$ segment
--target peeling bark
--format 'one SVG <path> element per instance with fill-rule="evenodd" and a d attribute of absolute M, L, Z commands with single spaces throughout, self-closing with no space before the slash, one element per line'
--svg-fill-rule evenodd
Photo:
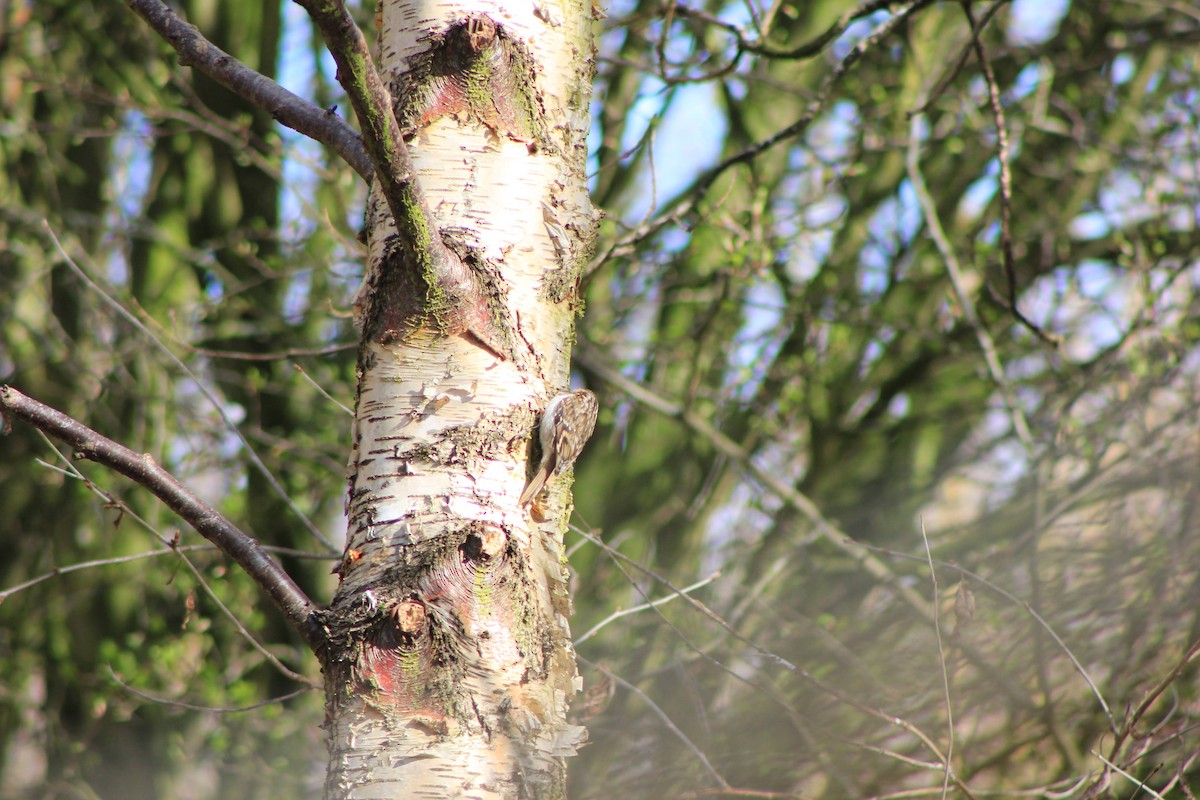
<path fill-rule="evenodd" d="M 584 175 L 592 58 L 590 2 L 515 7 L 485 2 L 385 3 L 379 14 L 381 66 L 420 189 L 438 230 L 423 232 L 450 256 L 432 259 L 415 234 L 403 239 L 379 190 L 371 192 L 367 219 L 368 269 L 357 305 L 363 333 L 347 505 L 349 527 L 338 592 L 322 620 L 330 635 L 325 658 L 330 759 L 326 797 L 563 797 L 566 761 L 584 741 L 585 731 L 566 722 L 567 701 L 580 688 L 568 628 L 567 574 L 562 539 L 570 509 L 568 482 L 555 481 L 535 520 L 519 504 L 539 414 L 551 397 L 566 388 L 579 273 L 591 250 L 595 224 Z"/>

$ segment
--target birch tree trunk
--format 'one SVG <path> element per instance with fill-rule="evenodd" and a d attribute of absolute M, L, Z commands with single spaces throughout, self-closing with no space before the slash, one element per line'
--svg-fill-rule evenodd
<path fill-rule="evenodd" d="M 331 637 L 325 661 L 329 760 L 326 797 L 561 797 L 565 792 L 565 757 L 574 754 L 586 733 L 566 720 L 568 699 L 580 686 L 568 629 L 569 602 L 563 540 L 570 505 L 568 481 L 553 480 L 545 501 L 528 509 L 517 502 L 531 468 L 538 415 L 552 397 L 567 388 L 578 280 L 592 243 L 596 219 L 585 190 L 586 137 L 592 69 L 591 6 L 580 0 L 543 0 L 517 5 L 476 0 L 382 1 L 377 17 L 381 66 L 424 198 L 438 230 L 400 234 L 377 183 L 367 213 L 368 269 L 357 307 L 362 330 L 347 507 L 349 526 L 339 589 L 324 620 Z M 450 262 L 428 258 L 429 249 L 445 247 Z"/>

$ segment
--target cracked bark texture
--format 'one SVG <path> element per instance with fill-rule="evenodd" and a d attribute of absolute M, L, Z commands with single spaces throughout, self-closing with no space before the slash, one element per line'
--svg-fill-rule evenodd
<path fill-rule="evenodd" d="M 531 443 L 539 414 L 551 397 L 567 387 L 578 277 L 591 248 L 596 219 L 586 193 L 585 161 L 592 60 L 590 3 L 569 0 L 512 5 L 487 2 L 384 2 L 378 11 L 380 66 L 437 229 L 426 232 L 452 255 L 455 264 L 430 258 L 413 242 L 400 241 L 387 204 L 372 191 L 367 214 L 368 270 L 357 304 L 363 333 L 347 503 L 349 523 L 338 592 L 324 619 L 331 640 L 326 654 L 329 798 L 438 797 L 564 797 L 566 759 L 585 741 L 585 731 L 565 720 L 569 698 L 580 688 L 568 627 L 569 604 L 563 537 L 570 508 L 568 481 L 555 481 L 535 520 L 517 501 L 531 469 Z"/>

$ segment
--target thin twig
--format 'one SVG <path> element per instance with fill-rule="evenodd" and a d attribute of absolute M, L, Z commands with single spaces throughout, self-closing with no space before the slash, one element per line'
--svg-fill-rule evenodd
<path fill-rule="evenodd" d="M 805 740 L 818 754 L 819 760 L 850 795 L 854 790 L 836 770 L 824 746 L 809 734 L 803 716 L 775 687 L 758 681 L 720 661 L 709 652 L 720 640 L 713 641 L 703 647 L 695 643 L 654 605 L 650 605 L 652 610 L 693 653 L 737 681 L 760 693 L 780 706 L 792 720 Z M 622 562 L 650 577 L 683 598 L 723 628 L 727 635 L 750 647 L 755 654 L 779 663 L 838 699 L 844 699 L 838 690 L 825 684 L 806 671 L 774 654 L 759 648 L 738 632 L 723 619 L 649 568 L 581 529 L 571 526 L 573 530 L 608 554 L 615 566 L 639 595 L 649 601 L 647 594 L 624 568 Z"/>
<path fill-rule="evenodd" d="M 1134 727 L 1148 711 L 1161 694 L 1179 677 L 1187 666 L 1200 655 L 1200 638 L 1191 644 L 1170 672 L 1154 687 L 1149 691 L 1133 712 L 1129 714 L 1117 735 L 1111 748 L 1109 758 L 1115 759 L 1120 748 L 1131 733 Z"/>
<path fill-rule="evenodd" d="M 287 678 L 315 687 L 319 684 L 287 667 L 254 636 L 220 598 L 201 572 L 184 552 L 180 552 L 178 533 L 169 538 L 158 531 L 125 503 L 90 480 L 50 440 L 44 431 L 38 430 L 39 434 L 48 446 L 67 467 L 60 469 L 39 460 L 37 462 L 82 482 L 87 488 L 102 498 L 107 506 L 119 509 L 122 516 L 128 516 L 157 539 L 160 543 L 176 552 L 179 558 L 203 591 L 234 626 L 236 631 L 269 663 Z"/>
<path fill-rule="evenodd" d="M 923 770 L 945 772 L 948 766 L 943 761 L 931 762 L 925 761 L 893 751 L 883 747 L 857 742 L 847 742 L 863 750 L 881 755 L 907 765 Z M 946 788 L 945 783 L 941 791 L 945 797 Z"/>
<path fill-rule="evenodd" d="M 940 599 L 938 583 L 924 520 L 922 518 L 919 523 L 922 540 L 928 563 L 932 587 L 933 601 L 932 605 L 934 630 L 936 639 L 946 707 L 948 742 L 945 757 L 942 796 L 943 800 L 947 797 L 951 778 L 951 760 L 953 756 L 955 737 L 953 711 L 950 688 L 950 684 L 940 620 Z"/>
<path fill-rule="evenodd" d="M 1116 772 L 1138 786 L 1136 787 L 1146 792 L 1158 800 L 1166 800 L 1163 795 L 1151 788 L 1144 782 L 1133 776 L 1098 752 L 1092 750 L 1092 754 L 1102 762 L 1108 768 Z"/>
<path fill-rule="evenodd" d="M 107 667 L 111 677 L 116 683 L 129 692 L 143 699 L 160 704 L 189 710 L 223 714 L 241 713 L 280 703 L 311 691 L 318 687 L 308 686 L 280 696 L 247 706 L 234 708 L 201 706 L 182 702 L 157 696 L 134 687 L 122 680 L 108 663 Z"/>
<path fill-rule="evenodd" d="M 252 361 L 263 361 L 284 360 L 307 356 L 322 356 L 356 349 L 360 345 L 356 343 L 334 344 L 318 348 L 293 348 L 280 351 L 266 352 L 256 352 L 217 350 L 197 347 L 184 343 L 193 353 L 210 358 Z"/>
<path fill-rule="evenodd" d="M 980 37 L 981 29 L 977 23 L 969 0 L 960 4 L 971 28 L 971 42 L 986 82 L 991 109 L 995 118 L 997 139 L 997 157 L 999 165 L 999 184 L 1001 227 L 1001 247 L 1004 266 L 1008 282 L 1008 298 L 1012 307 L 1016 309 L 1016 281 L 1012 242 L 1011 218 L 1012 184 L 1009 162 L 1010 152 L 1006 119 L 997 82 L 989 59 Z"/>
<path fill-rule="evenodd" d="M 37 463 L 70 479 L 80 481 L 107 506 L 120 511 L 116 523 L 126 516 L 141 526 L 169 552 L 177 555 L 202 591 L 233 625 L 236 631 L 269 663 L 287 678 L 316 687 L 318 683 L 287 666 L 255 637 L 221 599 L 186 553 L 192 549 L 218 549 L 211 545 L 180 547 L 178 531 L 169 537 L 163 535 L 122 500 L 98 486 L 79 470 L 42 431 L 37 431 L 43 441 L 67 467 L 61 468 L 37 458 Z"/>
<path fill-rule="evenodd" d="M 895 12 L 854 46 L 823 79 L 814 99 L 804 113 L 789 126 L 729 157 L 714 167 L 699 179 L 694 190 L 697 196 L 703 196 L 721 174 L 731 167 L 750 161 L 774 146 L 803 132 L 820 113 L 830 92 L 859 60 L 906 21 L 915 12 L 931 4 L 934 0 L 909 0 L 900 4 Z"/>
<path fill-rule="evenodd" d="M 755 654 L 774 660 L 836 699 L 862 712 L 902 729 L 916 738 L 949 769 L 949 761 L 933 740 L 914 724 L 900 717 L 865 703 L 789 661 L 756 645 L 705 605 L 691 597 L 649 568 L 615 549 L 573 524 L 570 529 L 587 538 L 610 555 L 619 569 L 624 573 L 618 562 L 624 562 L 661 583 L 718 624 L 732 637 L 751 648 Z M 693 643 L 668 619 L 658 612 L 667 625 L 697 654 L 734 678 L 762 693 L 791 714 L 801 717 L 796 709 L 771 686 L 765 686 L 730 668 Z M 973 800 L 974 796 L 966 784 L 951 771 L 951 781 L 967 797 Z M 626 575 L 634 587 L 645 597 L 644 592 Z"/>
<path fill-rule="evenodd" d="M 334 404 L 349 416 L 354 416 L 353 410 L 346 406 L 331 395 L 319 384 L 298 364 L 293 364 L 294 369 L 320 394 L 326 399 Z"/>
<path fill-rule="evenodd" d="M 1043 524 L 1042 518 L 1045 512 L 1046 496 L 1044 481 L 1052 466 L 1049 459 L 1038 459 L 1032 465 L 1030 471 L 1032 478 L 1032 501 L 1030 507 L 1029 543 L 1025 546 L 1030 583 L 1030 606 L 1040 613 L 1042 608 L 1042 584 L 1040 562 L 1043 551 L 1041 536 L 1049 528 Z M 1036 626 L 1033 631 L 1032 642 L 1037 682 L 1044 701 L 1043 718 L 1053 740 L 1063 756 L 1065 763 L 1079 765 L 1082 769 L 1082 754 L 1074 739 L 1063 731 L 1057 713 L 1053 687 L 1043 638 Z"/>
<path fill-rule="evenodd" d="M 923 101 L 921 105 L 907 113 L 907 118 L 927 112 L 940 97 L 950 86 L 961 71 L 972 52 L 972 42 L 968 41 L 962 48 L 958 56 L 953 63 L 953 67 L 947 71 L 935 87 Z M 977 30 L 982 31 L 989 23 L 1002 6 L 1013 0 L 996 0 L 981 16 Z"/>
<path fill-rule="evenodd" d="M 169 547 L 135 554 L 78 562 L 62 567 L 54 567 L 45 573 L 4 590 L 0 590 L 0 603 L 4 602 L 9 596 L 57 577 L 77 571 L 130 562 L 181 552 L 216 549 L 214 545 L 183 545 L 173 548 Z"/>
<path fill-rule="evenodd" d="M 794 792 L 761 790 L 731 787 L 726 788 L 708 788 L 689 791 L 679 795 L 680 800 L 691 800 L 702 797 L 721 797 L 754 798 L 764 800 L 803 800 L 803 796 Z"/>
<path fill-rule="evenodd" d="M 744 52 L 752 53 L 773 60 L 802 60 L 816 56 L 829 44 L 843 34 L 853 22 L 892 6 L 893 0 L 866 0 L 856 7 L 846 12 L 826 30 L 811 40 L 794 48 L 786 50 L 774 49 L 761 39 L 751 40 L 747 38 L 741 26 L 727 22 L 701 9 L 693 9 L 680 2 L 671 8 L 676 13 L 718 27 L 732 34 L 737 40 L 738 55 Z"/>
<path fill-rule="evenodd" d="M 609 545 L 594 535 L 572 524 L 569 529 L 587 539 L 613 558 L 615 562 L 625 563 L 659 583 L 719 626 L 728 634 L 751 649 L 756 655 L 780 665 L 792 672 L 803 672 L 795 664 L 780 656 L 760 647 L 740 633 L 730 624 L 706 605 L 690 595 L 653 570 Z M 630 582 L 649 604 L 650 609 L 657 611 L 657 605 L 650 600 L 631 578 Z M 683 635 L 668 619 L 658 612 L 660 617 L 682 638 L 690 643 Z M 710 656 L 693 646 L 699 654 L 712 660 Z M 726 668 L 714 660 L 720 668 Z"/>
<path fill-rule="evenodd" d="M 639 688 L 602 666 L 581 656 L 580 660 L 602 673 L 619 685 L 638 696 L 676 737 L 696 756 L 710 776 L 722 790 L 730 790 L 730 785 L 713 766 L 707 757 L 655 702 Z"/>
<path fill-rule="evenodd" d="M 671 602 L 681 596 L 689 594 L 711 583 L 719 577 L 721 573 L 717 571 L 710 576 L 678 590 L 678 593 L 666 595 L 657 599 L 625 609 L 616 611 L 599 622 L 586 632 L 574 639 L 574 643 L 577 647 L 600 631 L 600 630 L 618 619 Z"/>

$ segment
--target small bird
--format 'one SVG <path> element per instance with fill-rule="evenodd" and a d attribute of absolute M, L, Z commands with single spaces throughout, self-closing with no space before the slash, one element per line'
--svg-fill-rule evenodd
<path fill-rule="evenodd" d="M 593 432 L 598 414 L 598 401 L 590 390 L 582 389 L 569 393 L 561 394 L 553 398 L 545 410 L 539 428 L 539 437 L 542 453 L 538 469 L 521 494 L 520 505 L 526 506 L 538 495 L 551 475 L 560 474 L 571 467 Z"/>

